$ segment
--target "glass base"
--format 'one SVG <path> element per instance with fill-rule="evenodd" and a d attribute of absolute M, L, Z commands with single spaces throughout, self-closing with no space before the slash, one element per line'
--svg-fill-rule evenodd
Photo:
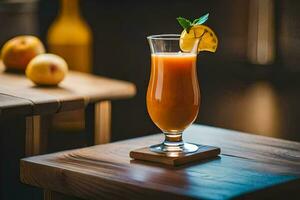
<path fill-rule="evenodd" d="M 167 156 L 174 157 L 179 156 L 190 153 L 196 152 L 199 148 L 198 146 L 194 144 L 188 143 L 183 142 L 179 144 L 178 143 L 166 144 L 166 142 L 159 144 L 150 146 L 150 150 L 157 153 L 167 154 Z"/>

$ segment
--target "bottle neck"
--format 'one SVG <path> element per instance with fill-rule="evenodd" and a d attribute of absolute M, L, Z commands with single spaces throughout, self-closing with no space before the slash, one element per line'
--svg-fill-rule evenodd
<path fill-rule="evenodd" d="M 80 18 L 80 11 L 79 4 L 78 0 L 60 0 L 60 15 L 59 13 L 60 18 L 66 18 L 73 19 Z"/>

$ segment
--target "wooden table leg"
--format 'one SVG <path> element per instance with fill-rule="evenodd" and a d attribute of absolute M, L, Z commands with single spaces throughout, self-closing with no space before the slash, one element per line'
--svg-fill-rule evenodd
<path fill-rule="evenodd" d="M 39 116 L 29 116 L 31 117 L 26 117 L 26 124 L 25 143 L 25 155 L 28 156 L 35 155 L 39 154 L 41 146 L 40 143 L 40 125 L 41 117 Z"/>
<path fill-rule="evenodd" d="M 25 145 L 25 155 L 27 156 L 31 156 L 40 154 L 46 152 L 47 143 L 47 139 L 50 127 L 51 126 L 50 121 L 51 116 L 50 115 L 44 116 L 35 115 L 35 116 L 26 117 L 26 124 Z"/>
<path fill-rule="evenodd" d="M 111 102 L 109 101 L 104 101 L 94 104 L 89 104 L 86 108 L 85 118 L 85 122 L 88 145 L 101 144 L 107 143 L 110 142 L 111 131 Z"/>
<path fill-rule="evenodd" d="M 95 130 L 94 137 L 95 144 L 103 144 L 108 143 L 110 142 L 111 134 L 111 102 L 109 101 L 103 101 L 101 102 L 96 104 L 95 107 Z"/>

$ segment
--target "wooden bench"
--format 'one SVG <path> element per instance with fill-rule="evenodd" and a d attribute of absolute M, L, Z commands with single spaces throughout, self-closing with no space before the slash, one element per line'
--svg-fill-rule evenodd
<path fill-rule="evenodd" d="M 27 158 L 21 160 L 21 178 L 22 182 L 45 190 L 45 199 L 72 199 L 76 198 L 89 199 L 287 199 L 300 199 L 300 143 L 238 132 L 224 129 L 198 125 L 193 125 L 183 134 L 186 141 L 221 147 L 221 154 L 218 158 L 179 167 L 169 167 L 157 164 L 132 160 L 128 157 L 130 150 L 147 146 L 160 142 L 163 138 L 162 134 L 149 136 L 74 150 Z"/>

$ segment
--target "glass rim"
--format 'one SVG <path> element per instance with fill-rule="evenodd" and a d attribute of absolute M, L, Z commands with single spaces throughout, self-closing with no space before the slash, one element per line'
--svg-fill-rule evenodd
<path fill-rule="evenodd" d="M 180 40 L 180 36 L 182 35 L 178 34 L 157 34 L 155 35 L 151 35 L 147 36 L 147 39 L 150 40 Z"/>

